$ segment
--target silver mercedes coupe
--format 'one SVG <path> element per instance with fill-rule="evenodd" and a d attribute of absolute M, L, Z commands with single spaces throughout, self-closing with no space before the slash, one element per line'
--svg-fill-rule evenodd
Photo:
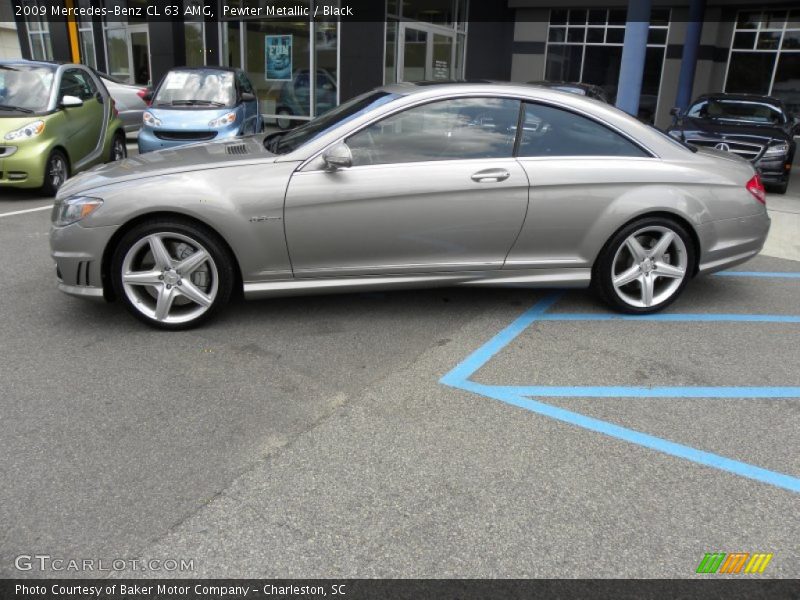
<path fill-rule="evenodd" d="M 691 277 L 737 265 L 760 252 L 769 229 L 763 184 L 751 165 L 735 155 L 687 146 L 612 107 L 583 97 L 528 84 L 395 84 L 366 93 L 292 131 L 251 136 L 160 151 L 95 168 L 68 181 L 59 192 L 52 214 L 51 245 L 60 289 L 71 295 L 119 300 L 144 323 L 171 330 L 196 325 L 216 312 L 237 292 L 253 297 L 437 286 L 592 287 L 613 308 L 630 313 L 656 312 L 675 300 Z"/>

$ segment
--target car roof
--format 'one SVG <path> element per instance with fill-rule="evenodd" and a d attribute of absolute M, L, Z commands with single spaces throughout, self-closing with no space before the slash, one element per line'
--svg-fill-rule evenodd
<path fill-rule="evenodd" d="M 774 105 L 783 108 L 784 105 L 781 99 L 775 97 L 755 94 L 742 94 L 720 93 L 714 93 L 710 94 L 705 94 L 698 97 L 695 102 L 706 100 L 722 100 L 739 101 L 760 102 Z"/>
<path fill-rule="evenodd" d="M 433 81 L 405 82 L 389 84 L 378 89 L 391 93 L 403 95 L 408 95 L 427 92 L 444 91 L 451 91 L 455 90 L 473 92 L 494 92 L 504 89 L 508 91 L 517 90 L 525 90 L 529 91 L 534 87 L 530 84 L 487 80 L 453 80 L 449 81 Z"/>
<path fill-rule="evenodd" d="M 9 65 L 35 66 L 57 68 L 63 66 L 71 66 L 89 68 L 85 66 L 87 65 L 66 62 L 52 61 L 44 61 L 20 59 L 14 59 L 10 60 L 0 60 L 0 64 Z"/>
<path fill-rule="evenodd" d="M 169 71 L 201 71 L 210 70 L 217 71 L 234 72 L 241 71 L 241 69 L 233 67 L 210 65 L 205 66 L 180 66 L 171 68 Z"/>

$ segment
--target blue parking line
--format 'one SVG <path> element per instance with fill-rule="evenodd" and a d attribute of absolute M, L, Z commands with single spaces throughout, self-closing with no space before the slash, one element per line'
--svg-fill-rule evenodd
<path fill-rule="evenodd" d="M 777 472 L 677 443 L 558 407 L 503 391 L 493 386 L 486 386 L 465 380 L 459 388 L 475 393 L 563 422 L 644 447 L 665 454 L 724 471 L 800 494 L 800 478 Z"/>
<path fill-rule="evenodd" d="M 541 316 L 538 320 L 545 321 L 659 321 L 686 322 L 748 322 L 771 323 L 800 323 L 800 316 L 788 315 L 744 314 L 729 314 L 699 313 L 693 314 L 683 313 L 663 313 L 638 315 L 593 313 L 548 313 Z"/>
<path fill-rule="evenodd" d="M 800 478 L 769 470 L 620 426 L 535 400 L 526 396 L 565 397 L 617 397 L 722 398 L 800 398 L 800 387 L 694 387 L 672 386 L 646 387 L 636 386 L 494 386 L 472 382 L 469 378 L 536 321 L 597 320 L 707 321 L 728 322 L 800 322 L 800 317 L 779 315 L 691 314 L 647 315 L 642 316 L 569 313 L 546 313 L 561 298 L 563 291 L 548 296 L 538 302 L 440 379 L 442 384 L 492 398 L 523 409 L 673 456 L 795 492 L 800 494 Z"/>
<path fill-rule="evenodd" d="M 651 387 L 639 386 L 491 386 L 498 390 L 522 396 L 588 398 L 725 398 L 748 399 L 777 398 L 793 398 L 800 399 L 800 387 L 790 387 L 704 386 L 655 386 Z"/>
<path fill-rule="evenodd" d="M 750 277 L 773 278 L 779 278 L 800 279 L 800 273 L 796 272 L 772 272 L 750 271 L 723 271 L 715 273 L 716 276 L 739 277 Z"/>

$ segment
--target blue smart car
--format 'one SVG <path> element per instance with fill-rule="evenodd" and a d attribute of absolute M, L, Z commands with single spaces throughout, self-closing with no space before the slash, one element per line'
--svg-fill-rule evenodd
<path fill-rule="evenodd" d="M 169 71 L 153 94 L 151 105 L 143 114 L 143 124 L 138 137 L 138 146 L 141 153 L 193 143 L 222 139 L 262 131 L 262 119 L 255 91 L 246 74 L 240 69 L 217 67 L 205 67 L 189 68 L 183 67 Z"/>

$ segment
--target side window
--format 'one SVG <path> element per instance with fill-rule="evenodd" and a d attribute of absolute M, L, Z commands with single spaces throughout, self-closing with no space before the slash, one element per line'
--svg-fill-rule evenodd
<path fill-rule="evenodd" d="M 353 166 L 364 165 L 449 160 L 512 157 L 520 104 L 518 100 L 498 98 L 465 98 L 440 101 L 412 108 L 391 116 L 362 130 L 346 140 L 353 154 Z"/>
<path fill-rule="evenodd" d="M 249 93 L 254 93 L 253 88 L 249 80 L 246 75 L 242 72 L 238 72 L 238 77 L 240 86 L 242 92 Z"/>
<path fill-rule="evenodd" d="M 70 69 L 63 73 L 59 90 L 59 98 L 68 95 L 77 97 L 84 101 L 91 99 L 97 91 L 97 87 L 88 75 L 76 69 Z"/>
<path fill-rule="evenodd" d="M 606 156 L 647 157 L 647 153 L 626 138 L 598 122 L 569 111 L 540 104 L 526 103 L 522 137 L 518 154 L 521 157 L 582 156 Z"/>

